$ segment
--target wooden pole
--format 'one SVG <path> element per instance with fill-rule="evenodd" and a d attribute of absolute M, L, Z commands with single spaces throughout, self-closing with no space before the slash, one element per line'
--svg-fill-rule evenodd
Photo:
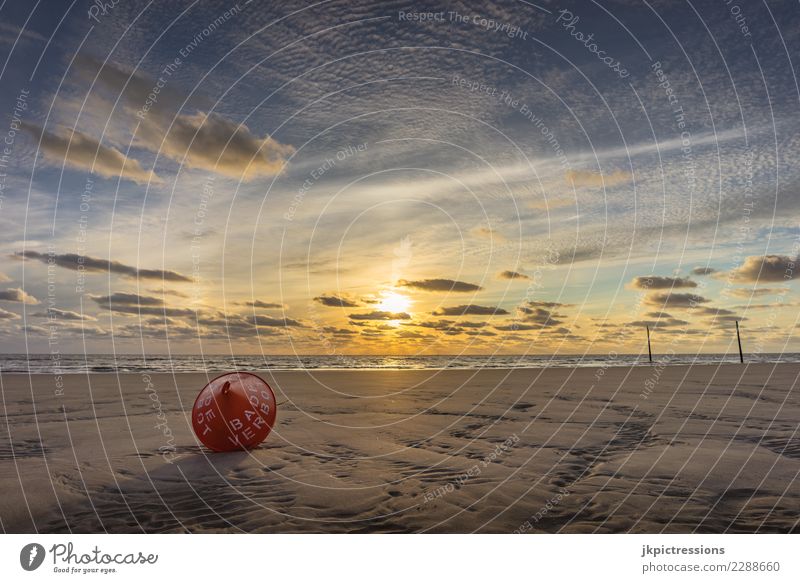
<path fill-rule="evenodd" d="M 648 346 L 649 362 L 652 363 L 652 356 L 651 345 L 650 336 L 649 325 L 646 325 L 647 337 Z"/>
<path fill-rule="evenodd" d="M 743 356 L 742 347 L 739 328 L 738 319 L 736 322 L 736 329 L 738 346 L 740 358 L 740 363 L 744 364 Z"/>

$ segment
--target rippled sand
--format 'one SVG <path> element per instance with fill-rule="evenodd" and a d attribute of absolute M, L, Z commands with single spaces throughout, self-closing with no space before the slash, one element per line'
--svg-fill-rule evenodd
<path fill-rule="evenodd" d="M 182 531 L 311 532 L 762 532 L 798 531 L 800 501 L 799 364 L 649 368 L 452 371 L 346 371 L 284 372 L 265 377 L 274 387 L 280 404 L 276 428 L 261 448 L 248 452 L 213 454 L 197 445 L 186 413 L 207 378 L 200 374 L 152 375 L 153 393 L 141 375 L 67 376 L 62 397 L 51 375 L 2 375 L 4 422 L 0 431 L 0 519 L 7 532 L 178 532 Z"/>

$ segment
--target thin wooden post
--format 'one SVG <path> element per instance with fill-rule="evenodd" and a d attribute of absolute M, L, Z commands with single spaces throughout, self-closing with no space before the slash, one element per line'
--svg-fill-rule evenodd
<path fill-rule="evenodd" d="M 744 364 L 743 356 L 741 340 L 740 336 L 739 325 L 738 321 L 739 320 L 735 321 L 736 325 L 736 329 L 738 346 L 740 358 L 740 363 Z"/>
<path fill-rule="evenodd" d="M 648 346 L 649 362 L 652 363 L 652 356 L 651 345 L 650 336 L 649 325 L 646 325 L 647 337 Z"/>

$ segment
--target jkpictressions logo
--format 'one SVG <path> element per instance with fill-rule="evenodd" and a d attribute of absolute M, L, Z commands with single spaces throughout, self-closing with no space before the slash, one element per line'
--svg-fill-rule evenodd
<path fill-rule="evenodd" d="M 29 543 L 23 547 L 20 553 L 20 563 L 23 569 L 27 571 L 33 571 L 40 567 L 44 560 L 46 553 L 44 547 L 37 543 Z"/>

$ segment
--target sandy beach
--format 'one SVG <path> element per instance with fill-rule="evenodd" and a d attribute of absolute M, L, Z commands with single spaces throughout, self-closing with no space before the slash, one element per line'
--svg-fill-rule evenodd
<path fill-rule="evenodd" d="M 206 378 L 204 374 L 156 375 L 2 375 L 3 421 L 0 431 L 0 517 L 4 532 L 483 532 L 797 532 L 800 503 L 800 399 L 796 388 L 800 365 L 746 365 L 467 371 L 325 371 L 261 374 L 274 388 L 279 405 L 276 427 L 265 443 L 253 451 L 214 454 L 200 446 L 191 430 L 189 411 Z"/>

